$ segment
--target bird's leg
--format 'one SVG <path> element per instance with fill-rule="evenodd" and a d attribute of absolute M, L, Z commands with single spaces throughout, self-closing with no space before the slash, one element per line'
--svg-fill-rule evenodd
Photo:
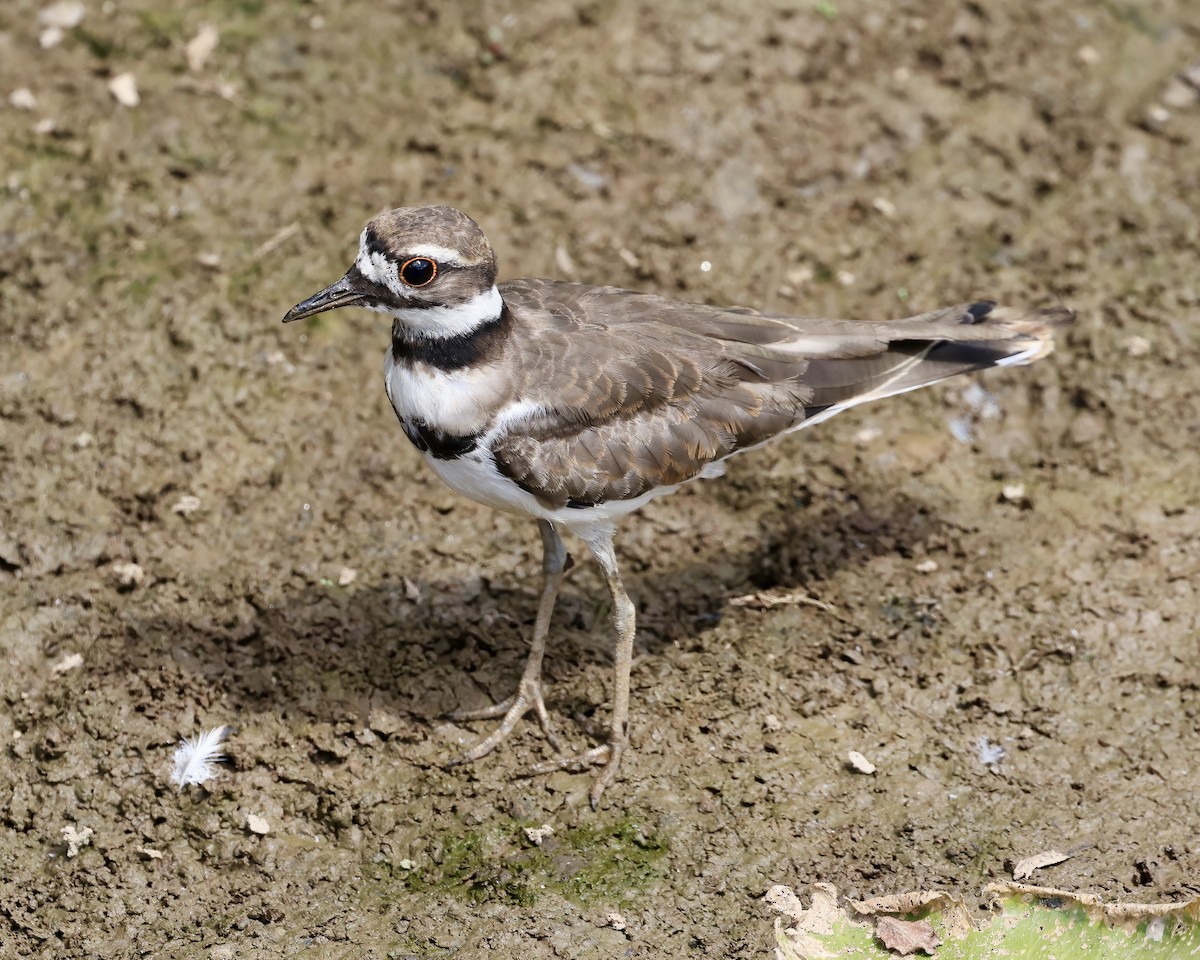
<path fill-rule="evenodd" d="M 530 774 L 546 773 L 561 769 L 595 765 L 603 767 L 590 792 L 591 806 L 596 809 L 602 794 L 614 778 L 627 743 L 630 695 L 630 679 L 636 623 L 635 609 L 623 586 L 617 565 L 611 531 L 603 531 L 585 541 L 601 567 L 612 600 L 612 621 L 617 634 L 615 659 L 613 706 L 608 743 L 576 756 L 545 761 L 530 768 Z"/>
<path fill-rule="evenodd" d="M 543 546 L 543 588 L 537 611 L 530 649 L 524 670 L 516 692 L 502 702 L 478 710 L 453 712 L 450 718 L 459 721 L 504 718 L 492 733 L 450 764 L 452 766 L 476 760 L 489 753 L 509 736 L 520 719 L 532 709 L 535 713 L 546 739 L 557 752 L 561 750 L 543 699 L 540 676 L 546 641 L 557 595 L 570 559 L 562 539 L 547 520 L 538 520 Z"/>

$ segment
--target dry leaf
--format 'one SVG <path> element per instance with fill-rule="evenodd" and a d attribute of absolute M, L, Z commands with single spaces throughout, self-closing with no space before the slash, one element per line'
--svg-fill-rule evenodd
<path fill-rule="evenodd" d="M 950 939 L 962 939 L 974 929 L 972 913 L 963 900 L 941 891 L 917 891 L 894 895 L 886 895 L 862 901 L 847 901 L 848 905 L 860 916 L 876 916 L 914 913 L 920 910 L 938 910 L 942 915 L 942 928 Z"/>
<path fill-rule="evenodd" d="M 792 888 L 784 885 L 776 885 L 768 889 L 764 895 L 763 900 L 768 906 L 792 920 L 799 921 L 804 917 L 805 911 L 801 901 Z"/>
<path fill-rule="evenodd" d="M 782 885 L 772 886 L 764 896 L 764 902 L 773 909 L 783 914 L 795 924 L 795 929 L 806 934 L 826 936 L 832 933 L 841 915 L 838 905 L 838 895 L 836 887 L 827 883 L 816 883 L 811 886 L 811 907 L 805 911 L 798 896 L 792 888 Z"/>
<path fill-rule="evenodd" d="M 891 917 L 883 916 L 878 918 L 876 925 L 876 935 L 886 948 L 905 956 L 921 951 L 933 955 L 940 941 L 928 920 L 910 921 L 901 920 Z"/>
<path fill-rule="evenodd" d="M 1063 862 L 1072 856 L 1057 850 L 1049 850 L 1023 859 L 1016 863 L 1013 870 L 1013 879 L 1019 881 L 1028 877 L 1035 871 L 1051 865 Z"/>

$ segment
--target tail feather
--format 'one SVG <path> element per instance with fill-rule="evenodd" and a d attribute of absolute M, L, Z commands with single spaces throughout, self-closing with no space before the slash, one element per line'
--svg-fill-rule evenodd
<path fill-rule="evenodd" d="M 832 354 L 810 358 L 800 379 L 812 392 L 807 423 L 825 419 L 848 407 L 916 389 L 956 375 L 990 367 L 1033 363 L 1053 352 L 1055 330 L 1073 321 L 1075 312 L 1062 307 L 1033 311 L 997 306 L 990 301 L 981 301 L 886 324 L 870 324 L 872 335 L 878 339 L 879 349 L 867 356 L 858 351 L 849 356 Z"/>

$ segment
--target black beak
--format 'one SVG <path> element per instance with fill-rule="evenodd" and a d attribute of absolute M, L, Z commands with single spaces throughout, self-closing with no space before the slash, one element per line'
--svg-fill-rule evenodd
<path fill-rule="evenodd" d="M 351 271 L 343 278 L 314 295 L 293 306 L 282 319 L 284 323 L 307 318 L 331 310 L 360 303 L 368 296 L 356 282 L 355 271 Z"/>

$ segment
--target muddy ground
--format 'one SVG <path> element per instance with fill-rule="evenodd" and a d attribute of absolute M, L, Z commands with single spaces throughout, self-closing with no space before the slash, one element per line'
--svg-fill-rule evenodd
<path fill-rule="evenodd" d="M 86 3 L 84 20 L 44 49 L 38 3 L 18 0 L 0 9 L 0 697 L 0 954 L 44 957 L 769 956 L 773 921 L 759 898 L 771 884 L 831 881 L 852 897 L 938 886 L 972 898 L 1022 858 L 1054 847 L 1075 856 L 1033 879 L 1111 898 L 1164 902 L 1200 894 L 1200 7 L 1188 0 L 1009 3 L 772 0 L 752 14 L 729 2 L 340 3 Z M 386 320 L 346 310 L 303 329 L 278 323 L 286 308 L 343 273 L 364 219 L 385 207 L 449 201 L 478 218 L 499 250 L 504 276 L 548 275 L 817 315 L 890 318 L 976 297 L 1077 307 L 1079 319 L 1050 360 L 885 401 L 735 461 L 725 479 L 693 486 L 626 523 L 619 546 L 641 619 L 632 752 L 598 814 L 587 807 L 588 776 L 514 777 L 548 750 L 530 722 L 499 753 L 465 769 L 440 767 L 488 725 L 453 726 L 443 713 L 506 696 L 520 671 L 540 573 L 535 526 L 462 500 L 440 485 L 398 430 L 381 385 Z M 547 665 L 550 705 L 577 749 L 607 715 L 611 665 L 605 594 L 593 565 L 580 564 L 564 590 Z M 177 790 L 168 780 L 177 737 L 230 723 L 229 761 L 206 789 Z M 186 48 L 207 23 L 220 35 L 207 60 Z M 140 102 L 119 104 L 109 82 L 132 72 Z M 847 768 L 851 749 L 878 765 L 871 777 Z M 555 833 L 536 848 L 522 830 L 547 824 Z M 64 827 L 89 837 L 69 855 Z"/>

